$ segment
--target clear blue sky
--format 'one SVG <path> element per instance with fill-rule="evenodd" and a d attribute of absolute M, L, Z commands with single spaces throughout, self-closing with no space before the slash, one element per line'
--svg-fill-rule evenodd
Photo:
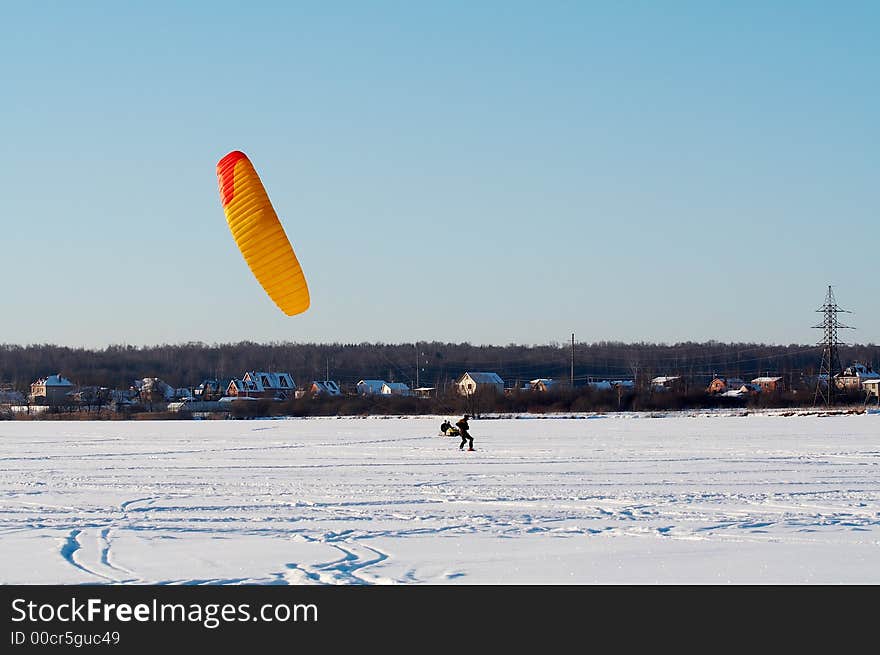
<path fill-rule="evenodd" d="M 812 326 L 829 283 L 859 329 L 844 335 L 848 341 L 880 343 L 877 230 L 880 163 L 880 3 L 872 2 L 237 2 L 3 2 L 0 41 L 3 75 L 0 239 L 4 272 L 0 342 L 95 346 L 199 341 L 400 342 L 431 340 L 493 344 L 608 340 L 666 342 L 701 340 L 813 343 L 821 336 Z M 313 305 L 304 315 L 285 317 L 260 289 L 232 241 L 218 197 L 215 164 L 234 148 L 246 151 L 259 172 L 307 275 Z"/>

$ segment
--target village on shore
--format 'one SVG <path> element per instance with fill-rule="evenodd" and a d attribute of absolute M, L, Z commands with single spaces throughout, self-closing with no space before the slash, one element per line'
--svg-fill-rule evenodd
<path fill-rule="evenodd" d="M 452 398 L 450 409 L 490 410 L 505 398 L 519 397 L 539 406 L 558 396 L 589 395 L 613 400 L 604 403 L 603 408 L 614 410 L 613 398 L 617 399 L 617 409 L 632 409 L 630 402 L 623 408 L 623 398 L 646 392 L 662 406 L 663 398 L 704 399 L 732 403 L 774 399 L 776 407 L 798 399 L 802 406 L 818 386 L 828 388 L 827 378 L 802 376 L 796 383 L 781 376 L 761 376 L 750 380 L 717 375 L 704 387 L 695 385 L 684 375 L 659 376 L 643 381 L 632 379 L 589 379 L 582 382 L 544 378 L 508 385 L 497 373 L 489 371 L 466 371 L 446 387 L 420 386 L 413 388 L 405 383 L 375 379 L 362 379 L 352 384 L 342 384 L 333 380 L 314 380 L 298 386 L 290 372 L 249 370 L 239 378 L 205 379 L 193 387 L 176 388 L 156 377 L 137 379 L 127 390 L 97 386 L 79 386 L 59 372 L 34 380 L 27 394 L 8 388 L 0 389 L 0 411 L 7 418 L 38 417 L 43 414 L 108 414 L 126 417 L 136 414 L 165 414 L 169 417 L 235 418 L 284 413 L 298 401 L 329 400 L 356 397 L 366 402 L 387 399 L 411 399 L 415 402 Z M 837 396 L 857 401 L 880 403 L 880 374 L 868 366 L 856 362 L 833 377 Z M 431 413 L 436 403 L 424 403 L 424 413 Z M 359 413 L 369 413 L 369 404 L 359 404 Z M 409 405 L 406 413 L 420 413 L 417 406 Z"/>

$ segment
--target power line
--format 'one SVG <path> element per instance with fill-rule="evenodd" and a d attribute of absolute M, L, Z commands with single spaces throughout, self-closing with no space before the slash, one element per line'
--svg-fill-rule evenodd
<path fill-rule="evenodd" d="M 823 330 L 823 338 L 818 344 L 823 350 L 814 399 L 814 407 L 821 397 L 827 407 L 832 405 L 835 385 L 835 376 L 842 372 L 839 354 L 839 348 L 841 344 L 838 337 L 838 329 L 855 329 L 839 322 L 838 313 L 853 313 L 838 307 L 831 286 L 829 284 L 825 301 L 817 311 L 823 314 L 823 322 L 811 327 Z M 825 382 L 823 386 L 823 375 Z"/>

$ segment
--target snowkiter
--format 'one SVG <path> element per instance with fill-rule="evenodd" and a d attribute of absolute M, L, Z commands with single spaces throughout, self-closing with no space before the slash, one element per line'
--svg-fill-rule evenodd
<path fill-rule="evenodd" d="M 441 435 L 446 436 L 459 436 L 460 432 L 458 428 L 454 426 L 447 420 L 441 425 Z"/>
<path fill-rule="evenodd" d="M 463 418 L 458 421 L 456 425 L 459 429 L 462 440 L 460 446 L 460 450 L 463 450 L 466 442 L 469 442 L 469 451 L 474 451 L 473 444 L 473 437 L 468 433 L 469 428 L 468 419 L 471 416 L 465 414 Z"/>

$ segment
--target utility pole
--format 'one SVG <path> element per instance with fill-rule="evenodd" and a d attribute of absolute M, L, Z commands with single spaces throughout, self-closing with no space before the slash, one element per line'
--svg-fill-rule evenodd
<path fill-rule="evenodd" d="M 572 333 L 571 338 L 571 359 L 570 382 L 572 390 L 574 389 L 574 353 L 575 335 L 576 334 Z"/>
<path fill-rule="evenodd" d="M 847 310 L 840 309 L 836 302 L 831 286 L 829 285 L 824 304 L 816 311 L 823 314 L 823 322 L 811 327 L 823 330 L 823 338 L 817 345 L 822 346 L 823 351 L 814 400 L 814 407 L 821 399 L 827 407 L 832 405 L 835 391 L 835 385 L 834 376 L 842 371 L 839 353 L 840 342 L 838 336 L 838 329 L 855 329 L 839 323 L 837 314 L 842 313 L 853 313 Z M 826 385 L 822 385 L 823 375 L 826 376 Z"/>

